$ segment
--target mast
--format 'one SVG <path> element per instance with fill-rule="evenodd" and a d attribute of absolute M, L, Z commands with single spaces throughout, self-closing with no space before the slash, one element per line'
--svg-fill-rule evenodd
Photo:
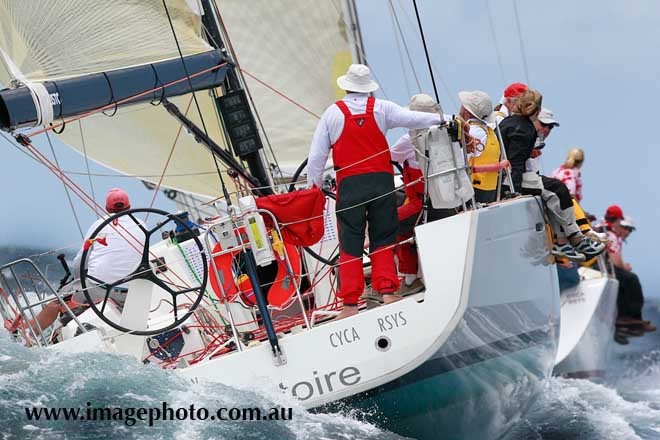
<path fill-rule="evenodd" d="M 209 43 L 216 48 L 222 50 L 225 55 L 229 57 L 232 62 L 228 68 L 224 88 L 225 95 L 215 99 L 218 112 L 223 119 L 226 137 L 234 148 L 234 152 L 246 163 L 250 172 L 258 181 L 261 187 L 272 187 L 273 183 L 272 177 L 268 171 L 262 154 L 263 144 L 258 132 L 254 116 L 249 110 L 249 104 L 247 98 L 246 90 L 243 86 L 236 70 L 237 64 L 235 55 L 231 49 L 231 45 L 226 46 L 222 37 L 228 35 L 221 24 L 214 8 L 209 0 L 202 0 L 203 15 L 202 20 L 209 37 Z M 268 188 L 264 193 L 273 193 Z M 232 116 L 228 114 L 231 110 Z"/>
<path fill-rule="evenodd" d="M 352 58 L 356 63 L 365 64 L 366 60 L 364 51 L 362 38 L 356 6 L 354 0 L 346 0 L 342 2 L 342 11 L 347 29 L 347 35 L 351 52 Z"/>

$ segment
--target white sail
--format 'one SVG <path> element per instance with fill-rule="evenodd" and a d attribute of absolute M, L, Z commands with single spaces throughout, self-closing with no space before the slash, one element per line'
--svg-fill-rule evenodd
<path fill-rule="evenodd" d="M 218 0 L 220 14 L 258 112 L 264 124 L 265 130 L 281 167 L 288 170 L 295 169 L 307 155 L 318 118 L 327 107 L 343 95 L 334 82 L 338 76 L 343 74 L 356 56 L 344 19 L 344 0 L 331 0 L 311 3 L 307 0 L 250 0 Z"/>
<path fill-rule="evenodd" d="M 0 81 L 6 84 L 15 79 L 35 82 L 73 77 L 162 61 L 180 57 L 167 16 L 169 12 L 184 57 L 213 49 L 202 37 L 201 12 L 197 0 L 167 0 L 167 13 L 161 0 L 0 0 L 0 46 L 4 62 L 0 66 Z M 165 172 L 162 185 L 192 193 L 214 196 L 223 194 L 211 153 L 184 131 L 176 138 L 181 126 L 163 107 L 144 104 L 120 109 L 112 118 L 100 113 L 66 126 L 60 138 L 75 149 L 109 168 L 156 183 Z M 215 106 L 208 92 L 196 92 L 209 134 L 218 144 L 226 145 L 217 120 Z M 190 94 L 173 100 L 195 122 L 201 126 L 200 116 Z M 168 159 L 174 145 L 172 157 Z"/>
<path fill-rule="evenodd" d="M 0 47 L 20 72 L 0 72 L 0 79 L 4 84 L 20 75 L 31 81 L 42 81 L 106 71 L 146 64 L 179 57 L 165 9 L 162 0 L 0 0 Z M 167 5 L 183 54 L 191 55 L 212 49 L 201 37 L 201 16 L 195 0 L 168 0 Z"/>

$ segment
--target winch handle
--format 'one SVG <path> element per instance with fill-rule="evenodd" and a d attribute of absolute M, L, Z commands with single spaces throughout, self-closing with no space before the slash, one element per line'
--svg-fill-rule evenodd
<path fill-rule="evenodd" d="M 69 280 L 71 276 L 71 272 L 67 262 L 66 263 L 65 254 L 58 254 L 57 257 L 61 264 L 65 274 L 63 278 L 60 280 L 60 284 L 59 287 L 61 288 L 65 285 L 66 285 Z"/>

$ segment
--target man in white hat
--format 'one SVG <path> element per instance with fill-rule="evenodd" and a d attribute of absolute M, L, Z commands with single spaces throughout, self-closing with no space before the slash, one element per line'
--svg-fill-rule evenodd
<path fill-rule="evenodd" d="M 494 122 L 492 101 L 488 94 L 482 91 L 477 90 L 473 91 L 461 91 L 458 95 L 462 105 L 458 114 L 467 121 L 470 126 L 469 135 L 477 140 L 480 145 L 469 155 L 469 163 L 471 167 L 497 164 L 500 160 L 500 146 L 493 128 L 487 124 Z M 475 201 L 482 203 L 491 203 L 496 201 L 497 196 L 498 170 L 488 172 L 473 172 L 472 177 L 472 182 L 475 192 Z"/>
<path fill-rule="evenodd" d="M 341 319 L 358 313 L 358 300 L 364 289 L 364 276 L 362 262 L 366 226 L 368 222 L 373 291 L 382 294 L 385 304 L 401 299 L 394 294 L 400 288 L 394 260 L 394 246 L 398 227 L 396 203 L 390 150 L 385 135 L 388 129 L 400 127 L 418 130 L 442 123 L 441 114 L 410 111 L 392 102 L 373 98 L 368 95 L 380 87 L 371 78 L 369 67 L 359 64 L 349 66 L 348 73 L 337 78 L 337 85 L 348 93 L 344 98 L 327 108 L 319 121 L 312 142 L 308 159 L 308 184 L 321 186 L 325 164 L 331 149 L 337 182 L 337 214 L 340 248 L 339 273 L 340 283 L 338 296 L 342 298 L 344 306 L 337 319 Z"/>

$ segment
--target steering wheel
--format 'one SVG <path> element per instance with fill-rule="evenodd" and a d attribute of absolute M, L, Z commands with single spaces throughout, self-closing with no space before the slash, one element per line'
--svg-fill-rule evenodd
<path fill-rule="evenodd" d="M 113 328 L 123 332 L 141 336 L 156 335 L 175 328 L 184 323 L 192 314 L 199 305 L 205 292 L 208 276 L 208 263 L 203 245 L 187 224 L 175 215 L 162 210 L 150 208 L 140 208 L 127 210 L 113 215 L 104 220 L 92 233 L 87 242 L 93 245 L 84 247 L 80 265 L 80 282 L 88 305 L 101 320 Z M 138 279 L 146 280 L 156 285 L 170 295 L 173 309 L 173 322 L 166 326 L 147 330 L 129 329 L 110 319 L 104 313 L 111 292 L 117 287 Z M 185 280 L 175 274 L 166 266 L 164 261 L 150 252 L 150 240 L 153 234 L 170 222 L 174 223 L 179 230 L 183 230 L 194 241 L 202 263 L 202 272 L 198 278 L 199 285 L 194 287 L 177 285 L 172 279 L 186 284 Z M 139 264 L 133 271 L 120 279 L 109 283 L 89 274 L 87 268 L 88 255 L 93 247 L 102 245 L 103 238 L 99 235 L 104 228 L 112 228 L 140 254 Z M 192 302 L 183 315 L 179 314 L 177 303 L 180 295 L 193 294 Z M 156 226 L 150 229 L 141 221 L 135 217 L 139 212 L 158 216 Z M 92 288 L 101 288 L 105 290 L 105 296 L 99 304 L 95 303 L 88 291 L 88 286 Z M 124 227 L 119 221 L 128 217 L 136 226 Z M 95 285 L 89 285 L 88 280 L 92 281 Z"/>

